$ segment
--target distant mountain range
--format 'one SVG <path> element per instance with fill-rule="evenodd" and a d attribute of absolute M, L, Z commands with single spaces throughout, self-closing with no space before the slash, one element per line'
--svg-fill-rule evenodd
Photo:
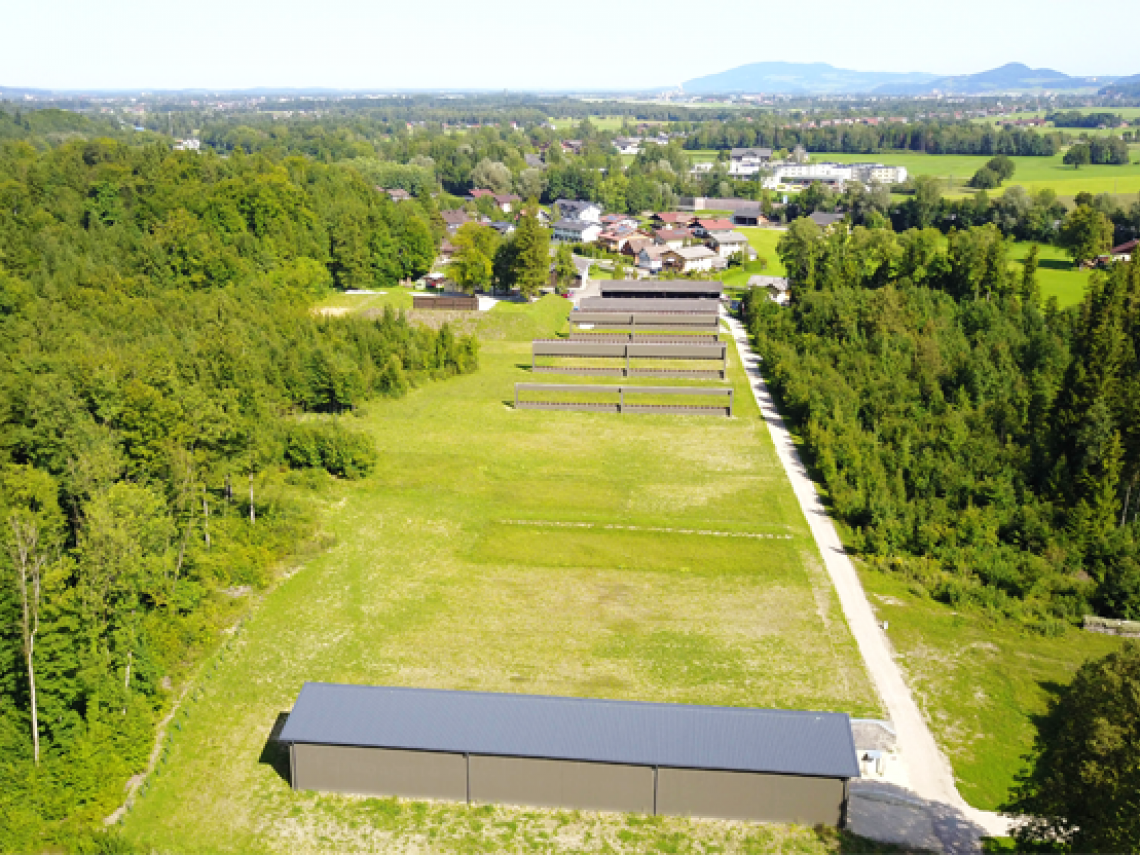
<path fill-rule="evenodd" d="M 926 73 L 863 72 L 837 68 L 824 63 L 761 62 L 686 81 L 682 88 L 691 94 L 740 93 L 795 94 L 808 95 L 841 94 L 923 95 L 938 93 L 979 95 L 1018 91 L 1077 89 L 1098 89 L 1119 80 L 1114 77 L 1075 77 L 1050 69 L 1032 69 L 1022 63 L 1010 63 L 995 69 L 975 74 L 955 76 L 942 76 Z"/>
<path fill-rule="evenodd" d="M 687 81 L 683 85 L 684 91 L 694 94 L 741 93 L 799 94 L 807 95 L 869 92 L 883 85 L 921 85 L 937 79 L 937 75 L 925 73 L 863 72 L 837 68 L 826 63 L 759 62 Z"/>

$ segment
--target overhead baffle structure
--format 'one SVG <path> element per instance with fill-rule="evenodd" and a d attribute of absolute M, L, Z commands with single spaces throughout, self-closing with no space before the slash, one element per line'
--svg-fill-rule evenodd
<path fill-rule="evenodd" d="M 604 297 L 585 297 L 580 302 L 578 311 L 589 312 L 622 313 L 626 312 L 649 313 L 711 315 L 719 315 L 720 305 L 719 300 L 696 298 L 635 298 L 623 299 Z"/>
<path fill-rule="evenodd" d="M 643 333 L 634 331 L 622 330 L 604 330 L 596 332 L 587 332 L 575 331 L 569 334 L 569 340 L 580 341 L 611 342 L 630 342 L 664 344 L 711 344 L 720 341 L 719 336 L 715 334 L 695 333 L 686 333 L 680 332 L 675 334 L 647 332 Z"/>
<path fill-rule="evenodd" d="M 683 313 L 668 313 L 641 311 L 584 311 L 580 309 L 570 313 L 569 320 L 571 335 L 588 330 L 611 332 L 695 332 L 716 334 L 719 329 L 719 318 L 717 314 Z"/>
<path fill-rule="evenodd" d="M 732 387 L 604 385 L 515 383 L 515 409 L 572 410 L 615 413 L 643 413 L 732 416 L 734 399 Z M 719 399 L 717 404 L 702 404 L 689 401 L 663 404 L 662 399 L 673 396 L 684 397 L 701 397 Z M 523 396 L 540 394 L 556 396 L 537 400 Z"/>
<path fill-rule="evenodd" d="M 600 295 L 605 299 L 635 298 L 640 299 L 704 299 L 719 300 L 723 294 L 723 283 L 716 281 L 664 280 L 614 280 L 600 282 Z"/>
<path fill-rule="evenodd" d="M 532 372 L 627 377 L 668 377 L 706 379 L 725 379 L 727 375 L 727 346 L 724 342 L 700 343 L 663 343 L 636 341 L 596 341 L 572 339 L 540 339 L 532 342 Z M 610 360 L 608 365 L 587 365 L 561 363 L 538 365 L 539 357 L 578 360 Z"/>

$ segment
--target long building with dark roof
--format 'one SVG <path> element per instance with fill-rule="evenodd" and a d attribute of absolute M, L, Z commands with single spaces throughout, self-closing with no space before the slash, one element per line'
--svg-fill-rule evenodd
<path fill-rule="evenodd" d="M 600 293 L 603 298 L 612 299 L 705 299 L 719 300 L 723 293 L 723 283 L 715 281 L 663 280 L 615 280 L 600 282 Z"/>
<path fill-rule="evenodd" d="M 306 683 L 278 739 L 289 746 L 292 785 L 296 789 L 464 801 L 844 826 L 850 779 L 860 774 L 847 714 L 701 706 L 405 688 Z"/>

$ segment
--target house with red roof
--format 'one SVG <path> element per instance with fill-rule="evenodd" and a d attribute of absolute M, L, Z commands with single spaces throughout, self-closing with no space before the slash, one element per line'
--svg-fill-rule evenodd
<path fill-rule="evenodd" d="M 693 233 L 698 236 L 704 238 L 714 237 L 718 233 L 725 233 L 733 231 L 735 227 L 732 221 L 728 219 L 698 219 L 692 228 Z"/>

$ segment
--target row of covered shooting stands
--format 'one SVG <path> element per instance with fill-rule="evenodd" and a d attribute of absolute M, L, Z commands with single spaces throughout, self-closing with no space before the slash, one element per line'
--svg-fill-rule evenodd
<path fill-rule="evenodd" d="M 571 314 L 569 339 L 537 339 L 532 344 L 532 372 L 593 376 L 646 377 L 722 380 L 728 379 L 727 346 L 718 337 L 721 284 L 717 282 L 664 281 L 649 283 L 608 282 L 605 288 L 621 297 L 585 298 Z M 520 409 L 563 409 L 626 413 L 641 412 L 732 415 L 732 389 L 686 386 L 667 387 L 516 383 L 515 406 Z M 715 405 L 669 400 L 673 396 L 721 398 Z M 604 364 L 583 364 L 596 360 Z"/>

